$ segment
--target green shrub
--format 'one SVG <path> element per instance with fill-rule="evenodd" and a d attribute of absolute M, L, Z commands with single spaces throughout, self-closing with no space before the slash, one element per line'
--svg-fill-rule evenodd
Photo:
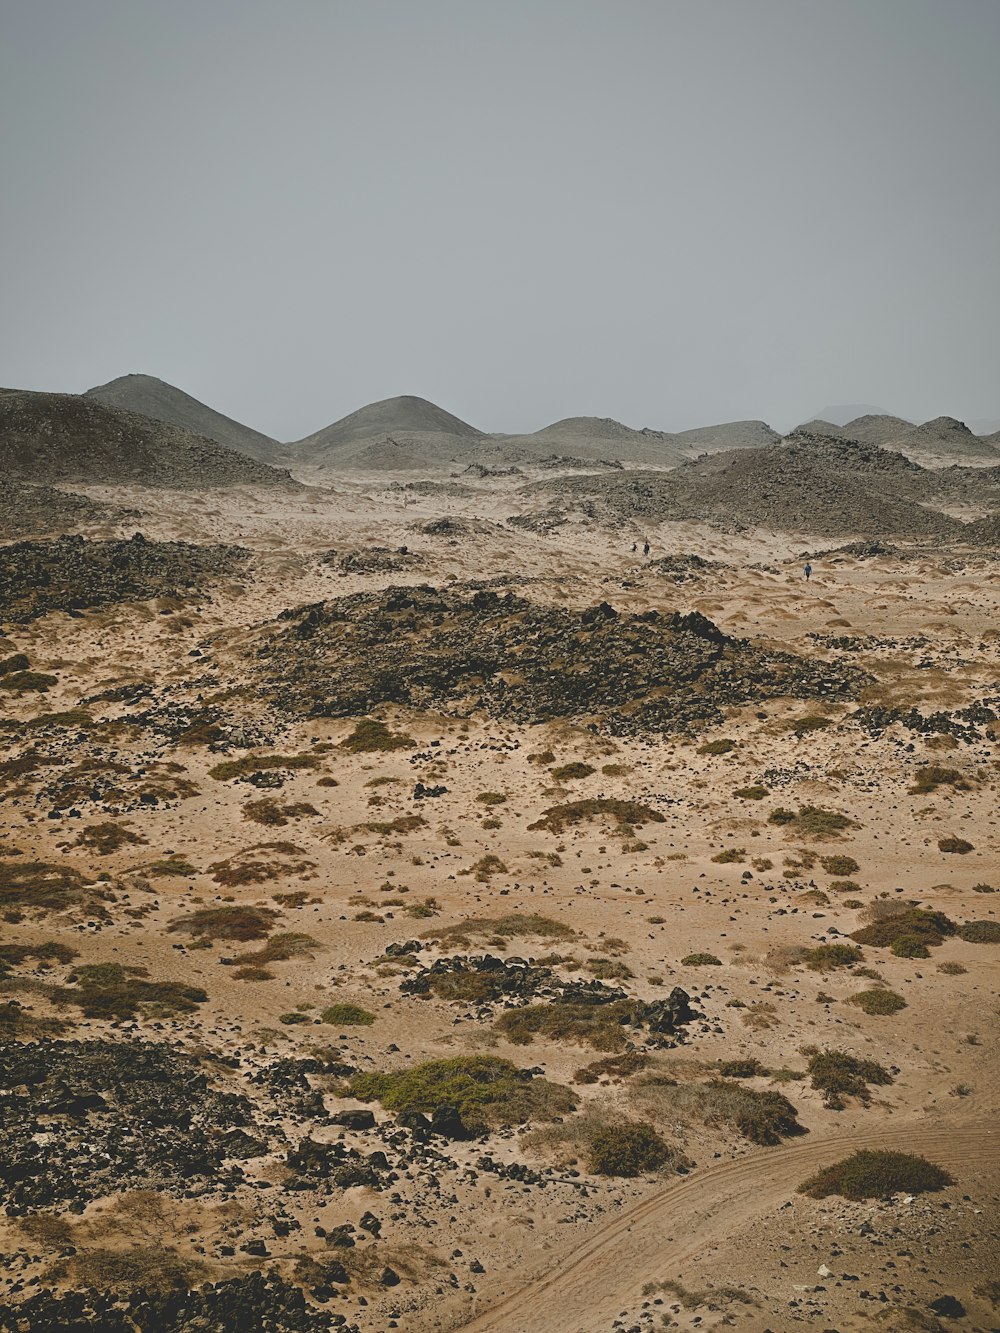
<path fill-rule="evenodd" d="M 713 863 L 722 864 L 741 863 L 745 860 L 746 854 L 746 848 L 730 848 L 722 851 L 711 858 Z"/>
<path fill-rule="evenodd" d="M 353 732 L 340 743 L 340 747 L 351 753 L 373 753 L 416 748 L 416 741 L 406 734 L 391 732 L 384 722 L 376 719 L 362 719 L 357 723 Z"/>
<path fill-rule="evenodd" d="M 82 829 L 76 839 L 76 844 L 101 856 L 113 854 L 125 846 L 146 844 L 147 840 L 124 825 L 109 820 L 101 823 L 87 826 Z"/>
<path fill-rule="evenodd" d="M 718 1062 L 721 1077 L 742 1079 L 767 1075 L 769 1071 L 757 1058 L 744 1058 Z"/>
<path fill-rule="evenodd" d="M 508 1061 L 490 1056 L 473 1055 L 433 1061 L 397 1073 L 367 1073 L 356 1075 L 348 1085 L 349 1093 L 362 1101 L 377 1100 L 388 1110 L 400 1113 L 417 1112 L 431 1114 L 440 1107 L 454 1107 L 469 1130 L 484 1130 L 497 1125 L 517 1124 L 533 1119 L 554 1119 L 575 1109 L 578 1099 L 569 1089 L 521 1071 Z"/>
<path fill-rule="evenodd" d="M 817 1199 L 836 1194 L 852 1200 L 881 1198 L 898 1192 L 912 1194 L 939 1190 L 954 1183 L 952 1177 L 940 1167 L 917 1155 L 881 1150 L 860 1150 L 845 1159 L 826 1168 L 798 1187 L 800 1192 Z"/>
<path fill-rule="evenodd" d="M 1000 923 L 994 921 L 980 920 L 965 923 L 958 931 L 959 938 L 966 942 L 982 944 L 991 944 L 1000 943 Z"/>
<path fill-rule="evenodd" d="M 906 907 L 882 917 L 851 933 L 850 938 L 861 944 L 877 947 L 890 947 L 898 956 L 911 957 L 927 957 L 926 947 L 940 945 L 945 938 L 955 934 L 957 926 L 944 913 L 913 907 Z M 905 952 L 913 946 L 914 939 L 920 943 L 925 952 Z"/>
<path fill-rule="evenodd" d="M 266 754 L 258 756 L 246 756 L 233 760 L 223 761 L 209 770 L 208 776 L 218 781 L 226 781 L 249 776 L 255 772 L 276 769 L 294 770 L 319 767 L 319 760 L 308 754 L 289 756 L 274 754 Z"/>
<path fill-rule="evenodd" d="M 769 789 L 760 785 L 753 785 L 734 790 L 734 795 L 741 799 L 757 801 L 764 799 L 769 793 Z"/>
<path fill-rule="evenodd" d="M 802 806 L 797 813 L 782 807 L 777 808 L 770 813 L 769 822 L 781 826 L 795 826 L 795 833 L 820 839 L 835 837 L 838 833 L 848 828 L 857 827 L 856 823 L 846 815 L 814 806 Z"/>
<path fill-rule="evenodd" d="M 932 764 L 920 768 L 915 775 L 914 784 L 909 790 L 909 794 L 930 794 L 940 786 L 947 785 L 956 790 L 963 791 L 971 790 L 971 785 L 959 770 Z"/>
<path fill-rule="evenodd" d="M 662 814 L 648 806 L 636 802 L 611 798 L 592 798 L 551 807 L 543 811 L 539 819 L 528 825 L 529 830 L 543 830 L 559 834 L 569 825 L 596 818 L 606 818 L 615 822 L 620 830 L 644 825 L 649 822 L 662 823 L 666 820 Z"/>
<path fill-rule="evenodd" d="M 904 933 L 893 940 L 889 950 L 897 957 L 913 959 L 918 958 L 926 958 L 930 956 L 926 941 L 923 937 L 910 933 Z"/>
<path fill-rule="evenodd" d="M 906 1007 L 906 1002 L 900 995 L 887 989 L 873 988 L 848 997 L 846 1002 L 855 1005 L 863 1010 L 867 1015 L 889 1015 L 894 1014 Z"/>
<path fill-rule="evenodd" d="M 279 1015 L 278 1021 L 287 1026 L 308 1024 L 311 1020 L 307 1014 L 299 1011 L 292 1011 Z"/>
<path fill-rule="evenodd" d="M 736 748 L 736 741 L 726 738 L 721 738 L 702 744 L 698 749 L 697 753 L 701 755 L 723 755 L 729 753 Z"/>
<path fill-rule="evenodd" d="M 851 966 L 863 960 L 862 950 L 856 946 L 839 943 L 820 945 L 808 951 L 803 960 L 811 970 L 824 971 Z"/>
<path fill-rule="evenodd" d="M 980 894 L 992 894 L 998 891 L 996 889 L 993 885 L 988 884 L 983 881 L 972 886 L 972 892 Z"/>
<path fill-rule="evenodd" d="M 638 1003 L 628 1000 L 621 1000 L 601 1005 L 556 1000 L 507 1010 L 497 1018 L 493 1027 L 515 1045 L 528 1045 L 538 1036 L 557 1042 L 571 1042 L 590 1045 L 596 1049 L 610 1052 L 623 1050 L 626 1040 L 624 1025 L 638 1016 Z"/>
<path fill-rule="evenodd" d="M 136 975 L 144 969 L 127 969 L 116 963 L 83 965 L 67 978 L 67 986 L 53 990 L 52 999 L 56 1004 L 77 1006 L 89 1018 L 122 1020 L 133 1019 L 141 1012 L 153 1017 L 161 1017 L 190 1012 L 209 999 L 204 989 L 176 982 L 152 982 Z"/>
<path fill-rule="evenodd" d="M 490 806 L 497 806 L 506 803 L 508 798 L 505 793 L 497 792 L 481 792 L 475 798 L 478 803 Z"/>
<path fill-rule="evenodd" d="M 823 1052 L 815 1052 L 808 1060 L 807 1071 L 811 1078 L 811 1086 L 824 1094 L 824 1103 L 828 1109 L 842 1110 L 846 1104 L 843 1099 L 848 1096 L 853 1096 L 866 1105 L 871 1101 L 869 1085 L 885 1086 L 892 1083 L 893 1079 L 888 1070 L 876 1062 L 857 1058 L 839 1050 L 832 1050 Z"/>
<path fill-rule="evenodd" d="M 50 688 L 58 683 L 58 676 L 27 670 L 22 670 L 0 676 L 0 688 L 19 693 L 35 692 L 44 693 Z"/>
<path fill-rule="evenodd" d="M 320 1016 L 323 1022 L 331 1025 L 342 1026 L 358 1025 L 363 1026 L 371 1026 L 376 1020 L 376 1015 L 356 1004 L 343 1002 L 331 1005 L 322 1012 Z"/>
<path fill-rule="evenodd" d="M 649 1123 L 624 1121 L 594 1135 L 589 1146 L 589 1168 L 594 1174 L 611 1177 L 630 1178 L 657 1170 L 670 1160 L 673 1154 L 671 1147 Z"/>
<path fill-rule="evenodd" d="M 684 957 L 680 960 L 682 966 L 718 966 L 722 965 L 722 960 L 713 954 L 705 952 L 695 952 Z"/>
<path fill-rule="evenodd" d="M 553 769 L 552 776 L 556 781 L 562 782 L 574 780 L 581 780 L 593 774 L 597 770 L 592 766 L 583 762 L 572 762 Z"/>
<path fill-rule="evenodd" d="M 860 868 L 859 863 L 850 856 L 839 855 L 821 857 L 820 862 L 823 869 L 826 873 L 839 876 L 855 874 Z M 849 886 L 854 882 L 848 881 Z"/>

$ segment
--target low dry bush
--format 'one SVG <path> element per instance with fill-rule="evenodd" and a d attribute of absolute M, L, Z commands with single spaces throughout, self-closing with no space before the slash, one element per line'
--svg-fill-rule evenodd
<path fill-rule="evenodd" d="M 799 1192 L 816 1199 L 837 1195 L 853 1200 L 885 1197 L 898 1192 L 912 1194 L 940 1190 L 955 1182 L 946 1171 L 922 1157 L 905 1153 L 881 1150 L 860 1150 L 849 1157 L 826 1168 L 799 1186 Z"/>
<path fill-rule="evenodd" d="M 362 719 L 357 723 L 353 732 L 340 743 L 341 747 L 351 753 L 374 753 L 416 748 L 416 743 L 413 738 L 405 734 L 391 732 L 384 722 L 376 719 Z"/>
<path fill-rule="evenodd" d="M 861 1008 L 863 1012 L 869 1015 L 892 1015 L 907 1007 L 906 1002 L 900 995 L 888 989 L 874 988 L 853 995 L 847 998 L 846 1002 Z"/>
<path fill-rule="evenodd" d="M 814 1089 L 823 1093 L 825 1106 L 829 1109 L 842 1110 L 846 1106 L 845 1097 L 852 1096 L 866 1106 L 871 1100 L 870 1085 L 884 1086 L 893 1083 L 890 1072 L 875 1061 L 860 1059 L 838 1050 L 815 1051 L 809 1058 L 807 1068 Z"/>
<path fill-rule="evenodd" d="M 684 1120 L 709 1126 L 728 1126 L 755 1144 L 771 1146 L 780 1143 L 782 1139 L 802 1134 L 806 1130 L 798 1123 L 796 1108 L 781 1094 L 772 1090 L 758 1091 L 719 1078 L 704 1084 L 680 1083 L 669 1077 L 650 1075 L 636 1081 L 631 1087 L 632 1096 L 637 1105 L 658 1121 Z"/>
<path fill-rule="evenodd" d="M 593 798 L 551 807 L 543 811 L 540 818 L 528 826 L 529 830 L 543 830 L 558 834 L 567 827 L 585 821 L 599 818 L 616 824 L 618 830 L 630 831 L 634 826 L 641 826 L 649 822 L 664 823 L 666 818 L 657 811 L 641 803 L 613 798 Z"/>
<path fill-rule="evenodd" d="M 167 930 L 218 940 L 236 941 L 240 942 L 263 938 L 271 932 L 278 914 L 274 909 L 248 906 L 231 905 L 214 908 L 203 908 L 171 922 Z"/>
<path fill-rule="evenodd" d="M 433 1061 L 394 1073 L 367 1073 L 356 1075 L 347 1086 L 348 1093 L 362 1101 L 379 1101 L 385 1109 L 399 1113 L 419 1112 L 430 1115 L 440 1108 L 455 1108 L 467 1130 L 478 1131 L 497 1126 L 518 1124 L 533 1120 L 551 1120 L 575 1110 L 577 1098 L 569 1089 L 522 1071 L 509 1062 L 492 1056 L 472 1055 Z"/>

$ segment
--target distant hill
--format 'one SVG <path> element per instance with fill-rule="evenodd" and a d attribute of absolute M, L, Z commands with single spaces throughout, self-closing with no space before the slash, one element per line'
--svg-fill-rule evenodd
<path fill-rule="evenodd" d="M 938 465 L 942 462 L 981 460 L 988 464 L 1000 463 L 1000 451 L 990 439 L 974 435 L 963 422 L 951 417 L 938 417 L 900 433 L 887 441 L 887 447 L 896 449 L 919 462 L 925 462 L 929 465 Z"/>
<path fill-rule="evenodd" d="M 525 487 L 521 493 L 547 495 L 549 507 L 586 503 L 589 510 L 610 521 L 658 522 L 687 520 L 708 521 L 730 529 L 761 527 L 774 530 L 824 536 L 958 537 L 964 531 L 959 521 L 918 503 L 946 493 L 948 484 L 900 455 L 873 446 L 798 432 L 785 441 L 756 450 L 734 450 L 687 462 L 668 473 L 633 471 L 601 476 L 566 477 Z"/>
<path fill-rule="evenodd" d="M 690 448 L 693 453 L 719 452 L 737 449 L 759 448 L 774 444 L 782 437 L 766 422 L 758 420 L 745 420 L 725 423 L 688 430 L 674 434 L 673 438 L 679 445 Z"/>
<path fill-rule="evenodd" d="M 180 427 L 263 462 L 280 462 L 283 449 L 276 441 L 218 412 L 179 389 L 157 378 L 142 374 L 129 374 L 88 390 L 84 396 Z"/>
<path fill-rule="evenodd" d="M 266 465 L 180 427 L 107 404 L 91 396 L 0 389 L 0 475 L 34 483 L 57 483 L 67 481 L 107 484 L 133 483 L 179 489 L 239 485 L 294 486 L 287 472 Z"/>
<path fill-rule="evenodd" d="M 829 422 L 837 426 L 844 426 L 862 416 L 889 416 L 883 408 L 865 404 L 839 404 L 825 407 L 817 414 L 814 420 Z"/>
<path fill-rule="evenodd" d="M 495 437 L 509 453 L 512 460 L 522 459 L 526 461 L 554 454 L 580 459 L 640 462 L 669 467 L 675 466 L 687 456 L 686 450 L 678 444 L 676 435 L 647 428 L 634 429 L 612 418 L 590 417 L 570 417 L 555 422 L 536 432 L 527 435 Z"/>
<path fill-rule="evenodd" d="M 332 468 L 342 467 L 409 468 L 449 461 L 470 444 L 485 438 L 482 432 L 426 399 L 404 395 L 369 404 L 288 447 L 291 455 L 300 463 Z"/>
<path fill-rule="evenodd" d="M 45 486 L 32 485 L 14 480 L 0 479 L 0 540 L 13 540 L 41 534 L 62 535 L 80 528 L 119 522 L 138 517 L 138 511 L 128 510 L 102 504 L 87 497 Z"/>

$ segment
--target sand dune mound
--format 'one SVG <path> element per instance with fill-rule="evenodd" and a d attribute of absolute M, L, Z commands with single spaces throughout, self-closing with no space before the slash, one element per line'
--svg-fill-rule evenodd
<path fill-rule="evenodd" d="M 866 679 L 856 670 L 766 650 L 750 641 L 730 638 L 700 613 L 622 615 L 605 603 L 580 610 L 539 606 L 515 594 L 483 590 L 471 594 L 424 586 L 398 587 L 328 601 L 282 613 L 283 626 L 272 633 L 259 650 L 266 691 L 284 711 L 298 715 L 358 717 L 387 702 L 461 715 L 480 713 L 529 725 L 559 718 L 585 719 L 617 735 L 683 730 L 722 720 L 722 707 L 783 696 L 827 698 L 854 694 Z"/>
<path fill-rule="evenodd" d="M 875 447 L 799 432 L 780 444 L 754 450 L 729 451 L 690 462 L 665 475 L 634 471 L 618 476 L 565 478 L 526 487 L 524 492 L 543 492 L 566 504 L 588 504 L 597 517 L 618 522 L 710 521 L 731 529 L 756 527 L 826 536 L 846 534 L 913 537 L 961 534 L 958 521 L 923 507 L 917 500 L 932 500 L 943 488 L 938 478 L 901 456 Z"/>
<path fill-rule="evenodd" d="M 291 484 L 288 473 L 268 466 L 182 428 L 84 396 L 3 389 L 0 393 L 0 473 L 31 482 L 77 481 L 101 484 L 138 484 L 179 489 L 240 485 L 285 486 Z"/>
<path fill-rule="evenodd" d="M 111 406 L 128 410 L 184 429 L 263 462 L 280 462 L 282 447 L 278 442 L 215 410 L 174 386 L 151 376 L 140 374 L 129 374 L 87 390 L 83 397 L 96 399 Z"/>

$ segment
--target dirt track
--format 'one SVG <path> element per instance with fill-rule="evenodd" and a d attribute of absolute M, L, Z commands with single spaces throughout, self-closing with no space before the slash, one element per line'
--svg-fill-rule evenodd
<path fill-rule="evenodd" d="M 922 1153 L 958 1174 L 972 1163 L 980 1173 L 986 1163 L 998 1161 L 999 1135 L 984 1122 L 924 1129 L 910 1125 L 816 1138 L 711 1167 L 679 1180 L 621 1214 L 587 1241 L 566 1245 L 540 1276 L 492 1305 L 470 1321 L 445 1324 L 454 1329 L 560 1333 L 590 1333 L 609 1327 L 616 1314 L 644 1283 L 674 1277 L 688 1261 L 785 1199 L 815 1170 L 858 1149 L 883 1147 Z"/>

